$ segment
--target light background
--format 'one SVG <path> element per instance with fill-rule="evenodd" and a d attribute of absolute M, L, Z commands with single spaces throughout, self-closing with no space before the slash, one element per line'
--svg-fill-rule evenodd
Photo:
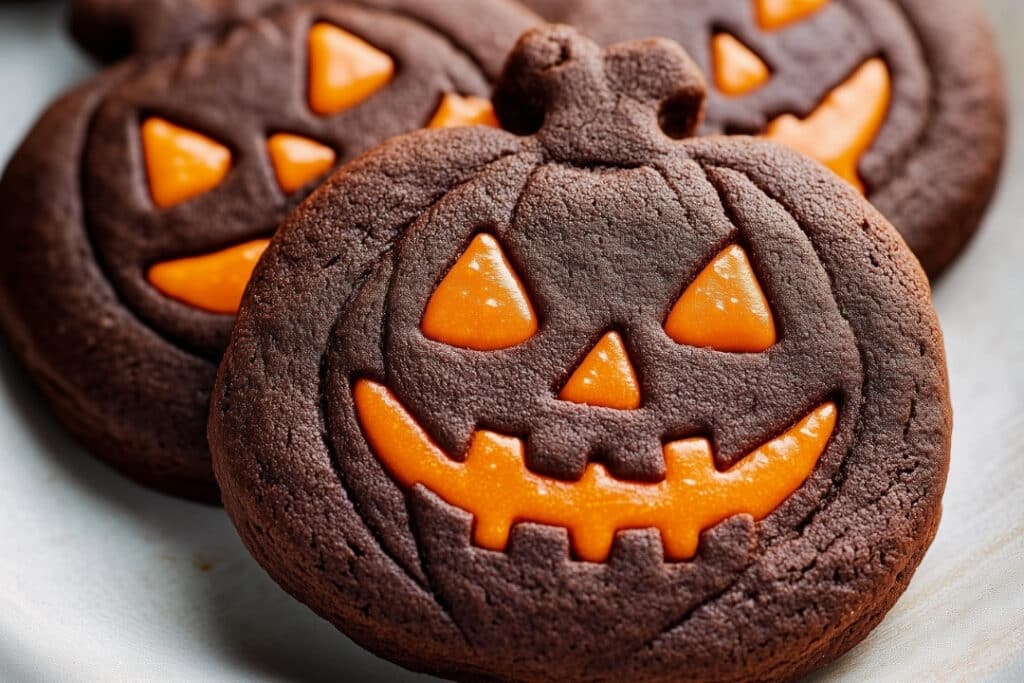
<path fill-rule="evenodd" d="M 362 651 L 277 588 L 246 553 L 221 510 L 178 501 L 138 488 L 96 462 L 64 435 L 6 346 L 0 345 L 0 680 L 18 683 L 33 681 L 424 681 Z M 849 654 L 817 677 L 815 681 L 1023 681 L 1024 677 L 1024 275 L 1024 191 L 1024 146 L 1014 135 L 1000 194 L 983 230 L 961 261 L 936 285 L 935 300 L 945 330 L 956 422 L 952 466 L 940 533 L 905 595 L 879 628 Z M 0 2 L 0 162 L 4 164 L 47 101 L 92 71 L 62 33 L 60 2 Z M 985 4 L 1000 39 L 1016 125 L 1024 122 L 1024 1 L 986 0 Z"/>

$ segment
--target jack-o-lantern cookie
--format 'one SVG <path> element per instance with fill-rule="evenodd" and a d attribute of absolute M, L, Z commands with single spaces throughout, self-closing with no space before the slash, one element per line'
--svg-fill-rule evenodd
<path fill-rule="evenodd" d="M 576 25 L 601 43 L 663 35 L 681 43 L 708 74 L 710 91 L 704 133 L 756 134 L 787 144 L 820 160 L 863 192 L 899 230 L 931 276 L 936 276 L 952 262 L 978 228 L 996 186 L 1005 145 L 1005 104 L 999 61 L 992 38 L 975 0 L 626 0 L 525 0 L 548 18 Z"/>
<path fill-rule="evenodd" d="M 924 274 L 891 225 L 854 190 L 819 165 L 779 146 L 744 138 L 689 139 L 699 122 L 705 85 L 678 45 L 657 39 L 601 49 L 563 26 L 530 31 L 514 51 L 494 97 L 502 122 L 524 137 L 485 128 L 416 133 L 391 141 L 335 174 L 284 223 L 254 275 L 218 377 L 211 410 L 210 442 L 225 505 L 251 552 L 283 586 L 364 646 L 411 668 L 467 680 L 566 681 L 786 680 L 825 664 L 863 638 L 901 594 L 935 533 L 948 463 L 950 418 L 942 343 Z"/>
<path fill-rule="evenodd" d="M 147 62 L 129 60 L 60 101 L 45 115 L 11 163 L 0 186 L 0 227 L 6 246 L 0 252 L 0 319 L 63 422 L 95 452 L 138 479 L 172 493 L 214 500 L 217 496 L 205 436 L 209 393 L 241 293 L 276 224 L 333 168 L 389 137 L 423 127 L 494 122 L 487 94 L 516 38 L 537 18 L 505 0 L 455 0 L 437 5 L 411 0 L 305 2 L 244 25 L 219 39 L 197 42 L 174 56 Z M 480 33 L 476 22 L 486 22 L 492 33 Z"/>

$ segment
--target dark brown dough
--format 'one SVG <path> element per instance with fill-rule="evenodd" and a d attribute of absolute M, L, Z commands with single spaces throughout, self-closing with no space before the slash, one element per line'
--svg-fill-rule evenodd
<path fill-rule="evenodd" d="M 671 139 L 660 126 L 685 136 L 694 133 L 705 88 L 693 64 L 673 42 L 653 40 L 600 49 L 565 26 L 528 32 L 512 55 L 494 99 L 504 122 L 527 137 L 482 128 L 418 133 L 389 142 L 337 173 L 286 221 L 257 270 L 220 370 L 211 413 L 210 443 L 227 510 L 252 554 L 282 586 L 361 644 L 407 667 L 461 680 L 553 681 L 785 681 L 823 666 L 864 638 L 900 596 L 936 532 L 947 470 L 951 422 L 943 346 L 925 275 L 891 225 L 855 191 L 816 164 L 778 146 L 743 138 Z M 670 563 L 655 530 L 621 531 L 606 563 L 574 560 L 565 529 L 528 523 L 515 525 L 507 551 L 484 550 L 471 542 L 472 517 L 424 486 L 401 487 L 370 448 L 355 412 L 352 387 L 362 378 L 385 384 L 444 451 L 457 454 L 477 426 L 527 439 L 526 464 L 538 475 L 572 481 L 587 463 L 599 461 L 621 480 L 657 478 L 663 440 L 698 434 L 712 439 L 722 468 L 828 398 L 838 405 L 838 422 L 827 449 L 807 481 L 765 519 L 737 515 L 704 532 L 695 559 Z M 496 352 L 471 351 L 427 339 L 419 324 L 431 292 L 472 238 L 484 230 L 501 243 L 538 310 L 540 331 L 521 344 Z M 661 326 L 682 287 L 730 242 L 745 246 L 782 331 L 779 343 L 763 353 L 733 354 L 675 344 Z M 609 327 L 622 332 L 647 399 L 639 410 L 617 411 L 558 401 L 556 391 L 586 348 Z"/>
<path fill-rule="evenodd" d="M 129 60 L 62 99 L 43 117 L 12 160 L 0 184 L 0 231 L 7 246 L 0 252 L 0 322 L 64 423 L 90 450 L 139 481 L 174 494 L 213 501 L 218 499 L 205 438 L 209 391 L 233 319 L 174 301 L 150 286 L 145 271 L 155 262 L 204 253 L 267 235 L 312 186 L 287 196 L 277 185 L 266 147 L 268 135 L 288 131 L 333 147 L 341 164 L 386 138 L 427 125 L 445 92 L 486 96 L 509 48 L 535 16 L 503 0 L 454 0 L 441 6 L 414 0 L 382 0 L 378 2 L 304 2 L 240 26 L 220 38 L 199 40 L 172 55 L 154 60 Z M 391 54 L 399 66 L 393 82 L 368 100 L 335 116 L 321 117 L 310 112 L 305 90 L 306 36 L 313 21 L 333 22 Z M 149 116 L 159 116 L 213 138 L 233 151 L 233 168 L 220 186 L 190 201 L 162 211 L 150 199 L 140 146 L 140 124 Z M 493 33 L 482 34 L 474 21 L 484 21 Z"/>

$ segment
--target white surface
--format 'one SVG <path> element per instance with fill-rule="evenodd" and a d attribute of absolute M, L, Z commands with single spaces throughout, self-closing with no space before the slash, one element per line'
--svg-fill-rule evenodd
<path fill-rule="evenodd" d="M 5 346 L 0 351 L 0 680 L 15 683 L 34 681 L 422 681 L 358 649 L 278 589 L 246 554 L 221 511 L 170 499 L 136 487 L 93 460 L 64 435 Z M 1002 191 L 982 233 L 960 263 L 939 283 L 934 296 L 945 328 L 956 419 L 952 465 L 941 532 L 905 595 L 880 627 L 856 649 L 815 679 L 823 681 L 1024 681 L 1024 272 L 1024 231 L 1019 226 L 1024 210 L 1024 145 L 1014 139 Z M 24 0 L 0 3 L 0 160 L 6 160 L 45 102 L 90 70 L 61 34 L 59 3 Z M 1000 35 L 1016 113 L 1024 112 L 1024 49 L 1018 35 L 1024 28 L 1024 1 L 990 0 L 986 3 Z"/>

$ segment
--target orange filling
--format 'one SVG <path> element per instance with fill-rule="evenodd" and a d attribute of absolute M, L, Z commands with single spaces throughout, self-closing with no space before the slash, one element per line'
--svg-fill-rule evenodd
<path fill-rule="evenodd" d="M 187 201 L 217 187 L 225 178 L 231 167 L 232 155 L 227 147 L 199 133 L 174 125 L 161 118 L 154 117 L 146 120 L 142 125 L 142 146 L 151 198 L 158 208 L 166 209 Z"/>
<path fill-rule="evenodd" d="M 609 332 L 595 345 L 569 379 L 559 394 L 560 399 L 581 404 L 624 410 L 632 410 L 640 407 L 641 399 L 639 386 L 635 371 L 619 334 L 615 332 Z"/>
<path fill-rule="evenodd" d="M 458 260 L 432 294 L 422 320 L 421 327 L 425 337 L 454 346 L 484 351 L 503 349 L 524 342 L 535 334 L 538 328 L 537 317 L 522 284 L 495 238 L 485 233 L 474 238 L 466 251 Z"/>
<path fill-rule="evenodd" d="M 209 254 L 159 263 L 149 269 L 148 280 L 152 286 L 165 295 L 199 309 L 214 313 L 232 315 L 236 313 L 249 280 L 256 265 L 269 243 L 267 239 L 260 239 Z"/>
<path fill-rule="evenodd" d="M 736 244 L 722 251 L 701 273 L 687 289 L 673 307 L 665 323 L 666 333 L 677 343 L 729 352 L 756 352 L 765 351 L 777 342 L 777 333 L 769 304 L 759 284 L 744 250 Z"/>
<path fill-rule="evenodd" d="M 722 93 L 732 96 L 744 95 L 760 87 L 770 78 L 770 71 L 767 65 L 752 51 L 733 36 L 725 33 L 719 33 L 712 40 L 712 52 L 716 85 Z"/>
<path fill-rule="evenodd" d="M 579 482 L 566 482 L 539 476 L 526 469 L 522 440 L 481 429 L 474 434 L 465 462 L 459 463 L 448 457 L 429 437 L 385 386 L 363 379 L 354 386 L 355 407 L 366 438 L 383 465 L 403 487 L 424 486 L 450 504 L 474 515 L 474 543 L 484 548 L 497 551 L 505 550 L 512 525 L 523 521 L 567 528 L 576 555 L 584 561 L 603 562 L 608 558 L 616 531 L 653 528 L 660 531 L 668 560 L 689 560 L 696 554 L 701 532 L 734 515 L 746 514 L 763 519 L 805 483 L 830 440 L 838 412 L 832 402 L 820 406 L 779 437 L 761 446 L 724 473 L 716 470 L 709 441 L 697 437 L 665 444 L 666 478 L 656 485 L 616 480 L 600 464 L 591 464 Z"/>
<path fill-rule="evenodd" d="M 820 10 L 827 4 L 829 0 L 755 0 L 755 8 L 759 25 L 764 29 L 770 31 L 778 30 L 792 23 L 802 20 Z"/>
<path fill-rule="evenodd" d="M 308 37 L 309 61 L 309 105 L 313 112 L 322 116 L 333 115 L 352 107 L 367 99 L 390 82 L 395 74 L 395 65 L 390 56 L 356 36 L 329 23 L 318 23 L 311 28 Z"/>
<path fill-rule="evenodd" d="M 336 155 L 333 149 L 310 139 L 291 134 L 279 133 L 270 137 L 268 141 L 268 153 L 271 159 L 279 185 L 284 192 L 289 194 L 298 190 L 327 173 L 335 163 Z"/>
<path fill-rule="evenodd" d="M 781 116 L 770 123 L 764 135 L 765 138 L 791 147 L 821 162 L 864 193 L 865 187 L 859 176 L 858 167 L 861 158 L 873 142 L 884 122 L 891 100 L 891 78 L 885 62 L 879 58 L 873 58 L 865 63 L 846 81 L 831 92 L 817 109 L 803 120 L 789 114 Z"/>
<path fill-rule="evenodd" d="M 490 100 L 475 96 L 463 96 L 452 93 L 446 93 L 442 99 L 441 103 L 427 127 L 433 129 L 463 126 L 480 125 L 494 127 L 500 127 Z"/>

